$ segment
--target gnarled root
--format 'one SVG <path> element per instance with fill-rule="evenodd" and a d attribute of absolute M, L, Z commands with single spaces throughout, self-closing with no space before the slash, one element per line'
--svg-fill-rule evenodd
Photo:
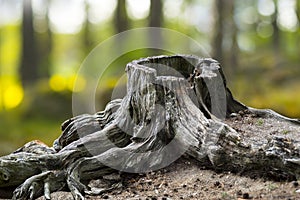
<path fill-rule="evenodd" d="M 42 195 L 47 199 L 51 199 L 50 195 L 52 191 L 57 191 L 63 189 L 65 186 L 65 178 L 66 174 L 62 171 L 48 171 L 41 173 L 42 174 L 35 175 L 29 178 L 22 184 L 18 187 L 16 188 L 13 194 L 13 199 L 33 199 Z"/>

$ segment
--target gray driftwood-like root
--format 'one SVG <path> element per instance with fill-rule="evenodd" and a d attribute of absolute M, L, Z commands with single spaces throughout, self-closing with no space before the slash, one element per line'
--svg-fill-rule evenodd
<path fill-rule="evenodd" d="M 269 110 L 261 110 L 250 108 L 235 100 L 227 87 L 225 78 L 219 63 L 212 59 L 205 59 L 192 56 L 178 55 L 176 56 L 161 56 L 142 59 L 129 63 L 126 68 L 128 77 L 127 94 L 124 98 L 111 101 L 106 107 L 104 111 L 91 115 L 87 114 L 78 116 L 68 120 L 62 124 L 62 134 L 54 143 L 53 147 L 49 147 L 37 141 L 30 142 L 16 151 L 0 158 L 0 190 L 14 188 L 13 199 L 33 199 L 42 195 L 49 199 L 52 192 L 62 190 L 69 190 L 75 199 L 84 199 L 85 194 L 97 195 L 121 186 L 120 182 L 108 188 L 90 188 L 87 183 L 92 180 L 116 171 L 134 173 L 142 173 L 156 170 L 167 166 L 183 155 L 187 155 L 199 161 L 203 166 L 222 171 L 231 171 L 239 173 L 254 171 L 258 174 L 272 173 L 273 177 L 296 178 L 300 176 L 300 140 L 297 136 L 300 132 L 299 120 L 287 118 Z M 275 119 L 287 127 L 291 127 L 292 135 L 284 134 L 284 130 L 277 130 L 273 133 L 259 138 L 260 133 L 253 131 L 253 135 L 245 135 L 248 132 L 233 126 L 244 115 L 250 115 L 265 120 Z"/>

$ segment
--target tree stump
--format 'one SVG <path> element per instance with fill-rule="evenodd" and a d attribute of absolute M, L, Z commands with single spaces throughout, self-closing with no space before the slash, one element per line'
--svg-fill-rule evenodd
<path fill-rule="evenodd" d="M 125 66 L 128 77 L 127 94 L 123 99 L 112 100 L 106 107 L 104 111 L 91 115 L 87 114 L 78 116 L 68 120 L 62 124 L 62 134 L 54 143 L 53 147 L 49 147 L 37 141 L 30 142 L 14 152 L 0 158 L 0 192 L 13 187 L 13 199 L 24 199 L 33 198 L 44 195 L 46 199 L 50 199 L 50 193 L 59 190 L 70 190 L 75 199 L 84 199 L 85 194 L 95 195 L 120 187 L 120 182 L 107 188 L 91 188 L 87 186 L 88 181 L 116 171 L 130 173 L 143 173 L 160 169 L 165 167 L 184 155 L 197 160 L 202 165 L 218 171 L 230 171 L 245 174 L 249 172 L 254 172 L 260 175 L 270 174 L 273 178 L 286 179 L 293 179 L 300 176 L 300 140 L 298 136 L 300 132 L 300 121 L 282 116 L 270 110 L 261 110 L 248 107 L 234 99 L 230 91 L 227 87 L 225 77 L 218 62 L 212 59 L 183 55 L 151 57 L 134 61 Z"/>

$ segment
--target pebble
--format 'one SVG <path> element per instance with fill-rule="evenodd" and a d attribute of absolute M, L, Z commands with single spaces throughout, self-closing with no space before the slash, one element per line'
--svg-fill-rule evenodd
<path fill-rule="evenodd" d="M 293 181 L 292 183 L 294 187 L 298 187 L 299 185 L 298 181 Z"/>
<path fill-rule="evenodd" d="M 237 113 L 232 113 L 231 112 L 230 117 L 237 117 Z"/>
<path fill-rule="evenodd" d="M 242 196 L 243 194 L 241 190 L 239 190 L 239 192 L 238 190 L 236 194 L 239 196 Z"/>
<path fill-rule="evenodd" d="M 243 199 L 250 199 L 250 197 L 249 193 L 244 193 L 243 195 Z"/>
<path fill-rule="evenodd" d="M 220 188 L 222 186 L 220 182 L 218 181 L 217 180 L 214 184 L 214 186 Z"/>

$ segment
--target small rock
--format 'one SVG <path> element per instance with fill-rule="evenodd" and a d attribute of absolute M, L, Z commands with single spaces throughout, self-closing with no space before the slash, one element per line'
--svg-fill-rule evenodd
<path fill-rule="evenodd" d="M 221 183 L 218 181 L 217 180 L 214 184 L 215 187 L 221 187 Z"/>
<path fill-rule="evenodd" d="M 236 194 L 239 196 L 242 196 L 243 194 L 241 190 L 238 190 Z"/>
<path fill-rule="evenodd" d="M 146 183 L 147 181 L 148 185 L 152 185 L 152 180 L 147 180 Z"/>
<path fill-rule="evenodd" d="M 294 187 L 298 187 L 299 185 L 298 181 L 293 181 L 292 183 Z"/>
<path fill-rule="evenodd" d="M 250 199 L 250 197 L 249 193 L 244 193 L 243 195 L 243 199 Z"/>
<path fill-rule="evenodd" d="M 230 117 L 237 117 L 237 113 L 232 113 L 231 112 Z"/>

